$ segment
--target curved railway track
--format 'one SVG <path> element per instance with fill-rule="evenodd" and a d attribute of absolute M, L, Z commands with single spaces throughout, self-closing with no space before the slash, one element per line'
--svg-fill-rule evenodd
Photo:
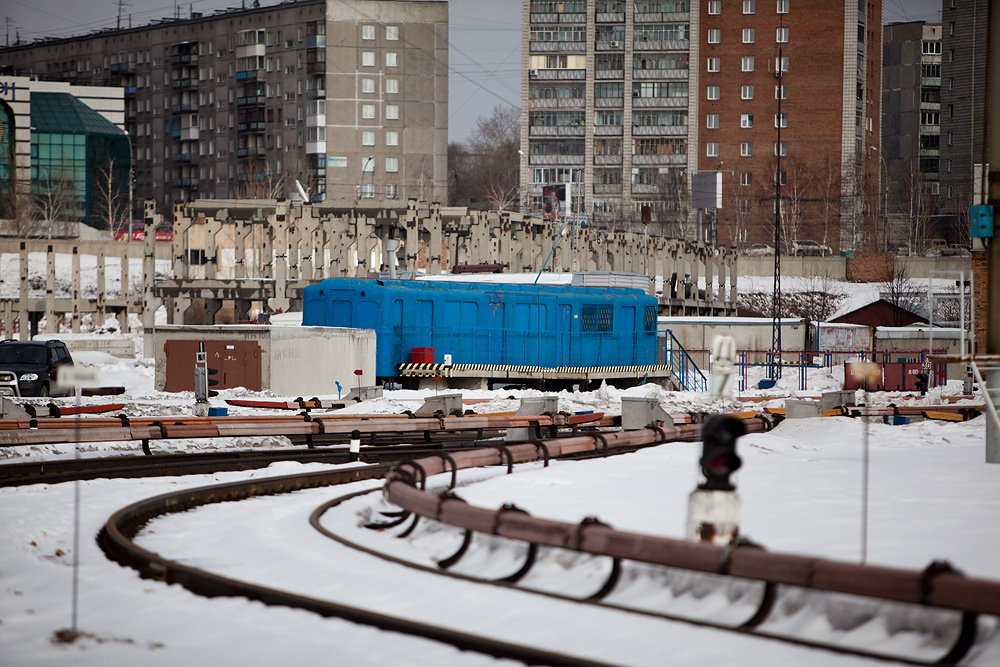
<path fill-rule="evenodd" d="M 524 444 L 474 441 L 463 447 L 443 442 L 402 447 L 369 447 L 362 456 L 363 461 L 411 459 L 391 473 L 384 489 L 388 500 L 405 508 L 386 525 L 400 525 L 414 517 L 403 535 L 410 533 L 419 515 L 471 530 L 489 525 L 492 534 L 519 539 L 506 525 L 518 525 L 533 536 L 526 541 L 530 554 L 540 544 L 611 556 L 615 562 L 608 583 L 588 600 L 535 591 L 528 592 L 594 605 L 614 588 L 621 559 L 614 548 L 624 549 L 628 535 L 619 536 L 599 522 L 559 528 L 550 521 L 531 518 L 506 508 L 491 512 L 489 518 L 463 519 L 454 510 L 465 503 L 450 493 L 436 495 L 425 491 L 427 476 L 446 472 L 454 485 L 458 469 L 480 465 L 503 465 L 509 470 L 521 461 L 606 456 L 675 440 L 699 438 L 699 423 L 663 429 L 583 434 L 558 439 L 534 440 Z M 276 605 L 302 608 L 324 616 L 336 617 L 445 642 L 456 647 L 534 664 L 573 665 L 601 664 L 563 653 L 540 650 L 327 601 L 233 580 L 167 559 L 136 545 L 133 538 L 154 518 L 208 504 L 372 479 L 389 475 L 389 465 L 378 465 L 246 481 L 178 492 L 145 500 L 115 512 L 97 538 L 108 557 L 138 570 L 142 576 L 179 584 L 205 596 L 237 595 Z M 344 463 L 353 457 L 344 447 L 333 451 L 312 449 L 186 455 L 118 457 L 112 460 L 24 464 L 18 483 L 56 480 L 53 474 L 69 479 L 104 477 L 117 465 L 117 476 L 132 477 L 265 467 L 276 459 Z M 918 575 L 919 601 L 959 610 L 962 614 L 961 628 L 952 649 L 939 658 L 944 665 L 959 660 L 973 643 L 977 613 L 996 613 L 998 582 L 964 579 L 945 569 Z M 740 547 L 723 550 L 705 545 L 683 543 L 672 546 L 673 565 L 697 571 L 742 575 L 765 582 L 762 600 L 754 617 L 736 626 L 603 604 L 622 613 L 638 613 L 738 633 L 751 633 L 773 603 L 773 580 L 753 574 L 756 550 Z M 915 664 L 929 662 L 759 633 L 765 639 L 848 654 Z M 782 584 L 804 565 L 792 556 L 773 555 L 777 561 L 762 561 Z M 355 493 L 323 504 L 310 519 L 321 531 L 354 548 L 371 551 L 319 527 L 321 515 Z M 448 572 L 449 576 L 510 587 L 517 583 L 518 575 L 502 583 Z M 889 599 L 904 599 L 893 584 L 882 582 L 882 594 Z M 866 586 L 879 588 L 870 577 L 884 577 L 886 568 L 872 568 Z M 751 430 L 766 430 L 770 425 L 761 419 L 751 419 Z M 439 569 L 424 568 L 439 574 L 452 564 L 440 563 Z M 859 583 L 847 592 L 866 594 Z M 593 550 L 593 534 L 605 549 Z M 557 533 L 561 536 L 555 545 L 545 538 Z M 0 478 L 0 486 L 17 477 Z M 30 466 L 41 466 L 31 474 Z"/>

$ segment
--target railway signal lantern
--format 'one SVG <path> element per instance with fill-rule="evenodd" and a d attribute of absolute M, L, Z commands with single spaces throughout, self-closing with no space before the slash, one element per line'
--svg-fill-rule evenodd
<path fill-rule="evenodd" d="M 741 465 L 741 459 L 736 453 L 736 440 L 747 432 L 742 421 L 726 416 L 713 416 L 702 427 L 703 449 L 698 463 L 704 479 L 690 495 L 687 522 L 687 534 L 689 539 L 723 546 L 728 544 L 738 536 L 742 510 L 742 502 L 730 477 Z"/>
<path fill-rule="evenodd" d="M 917 391 L 921 392 L 921 395 L 925 395 L 928 389 L 929 383 L 929 374 L 925 372 L 920 372 L 915 375 L 916 381 L 915 386 Z"/>
<path fill-rule="evenodd" d="M 697 488 L 708 490 L 734 491 L 735 487 L 729 478 L 741 465 L 741 460 L 735 450 L 737 438 L 747 432 L 743 423 L 733 418 L 717 416 L 707 421 L 702 429 L 703 447 L 700 463 L 701 470 L 706 480 Z"/>

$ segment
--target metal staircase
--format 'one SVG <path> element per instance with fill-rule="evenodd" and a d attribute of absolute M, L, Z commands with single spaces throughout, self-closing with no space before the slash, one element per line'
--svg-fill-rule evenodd
<path fill-rule="evenodd" d="M 681 390 L 699 392 L 708 392 L 707 379 L 695 362 L 669 329 L 663 329 L 658 332 L 658 338 L 657 363 L 661 365 L 669 365 L 671 374 L 676 386 Z"/>

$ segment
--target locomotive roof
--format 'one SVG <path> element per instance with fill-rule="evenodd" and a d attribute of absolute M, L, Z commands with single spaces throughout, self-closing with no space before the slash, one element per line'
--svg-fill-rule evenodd
<path fill-rule="evenodd" d="M 344 278 L 329 278 L 318 283 L 308 286 L 306 290 L 321 289 L 323 285 L 328 289 L 355 289 L 365 287 L 369 289 L 380 288 L 419 291 L 479 292 L 509 294 L 535 294 L 548 296 L 566 294 L 583 296 L 587 295 L 608 297 L 623 296 L 641 297 L 651 300 L 656 299 L 639 289 L 616 287 L 579 287 L 562 284 L 483 283 L 458 281 L 417 281 Z"/>

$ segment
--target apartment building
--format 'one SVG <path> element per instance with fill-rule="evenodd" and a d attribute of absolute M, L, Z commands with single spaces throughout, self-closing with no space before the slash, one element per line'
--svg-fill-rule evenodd
<path fill-rule="evenodd" d="M 168 217 L 173 204 L 199 198 L 286 197 L 296 192 L 295 180 L 301 182 L 312 199 L 339 200 L 369 199 L 446 201 L 448 24 L 448 3 L 435 1 L 297 0 L 266 7 L 220 10 L 208 16 L 192 11 L 187 18 L 161 20 L 140 28 L 104 30 L 84 36 L 22 44 L 0 50 L 0 73 L 82 84 L 120 86 L 125 90 L 125 125 L 132 143 L 135 202 L 153 198 Z"/>
<path fill-rule="evenodd" d="M 881 51 L 881 0 L 706 0 L 700 3 L 696 27 L 698 52 L 691 51 L 698 73 L 691 76 L 692 90 L 699 100 L 697 118 L 691 125 L 698 144 L 698 170 L 718 170 L 722 174 L 723 206 L 718 213 L 719 243 L 730 245 L 773 241 L 775 224 L 780 227 L 783 251 L 796 240 L 811 239 L 837 250 L 849 251 L 869 247 L 876 240 L 877 188 L 880 137 Z"/>
<path fill-rule="evenodd" d="M 939 211 L 942 217 L 941 232 L 949 241 L 963 243 L 969 242 L 968 211 L 970 205 L 977 203 L 977 175 L 984 160 L 983 151 L 984 125 L 986 117 L 987 23 L 989 0 L 942 0 L 942 32 L 940 133 L 941 137 Z"/>
<path fill-rule="evenodd" d="M 547 185 L 570 184 L 571 211 L 605 223 L 653 223 L 660 232 L 692 239 L 698 237 L 697 212 L 689 209 L 692 172 L 721 172 L 722 206 L 706 213 L 717 222 L 717 243 L 737 246 L 774 239 L 775 210 L 787 244 L 798 238 L 816 239 L 838 249 L 857 249 L 872 237 L 877 188 L 880 121 L 881 0 L 847 0 L 835 3 L 813 0 L 523 0 L 522 149 L 522 207 L 544 211 Z M 710 239 L 706 223 L 701 239 Z"/>
<path fill-rule="evenodd" d="M 688 0 L 524 0 L 522 46 L 523 61 L 522 92 L 521 181 L 522 207 L 535 212 L 545 210 L 543 199 L 547 186 L 567 184 L 570 212 L 603 224 L 629 223 L 644 220 L 658 225 L 663 232 L 680 236 L 686 221 L 686 177 L 691 159 L 688 134 L 691 25 Z"/>
<path fill-rule="evenodd" d="M 920 22 L 890 24 L 884 28 L 883 69 L 883 132 L 880 153 L 880 173 L 882 249 L 888 249 L 897 244 L 905 244 L 915 252 L 924 251 L 927 238 L 939 236 L 939 232 L 934 231 L 938 218 L 940 186 L 941 32 L 941 25 Z"/>

